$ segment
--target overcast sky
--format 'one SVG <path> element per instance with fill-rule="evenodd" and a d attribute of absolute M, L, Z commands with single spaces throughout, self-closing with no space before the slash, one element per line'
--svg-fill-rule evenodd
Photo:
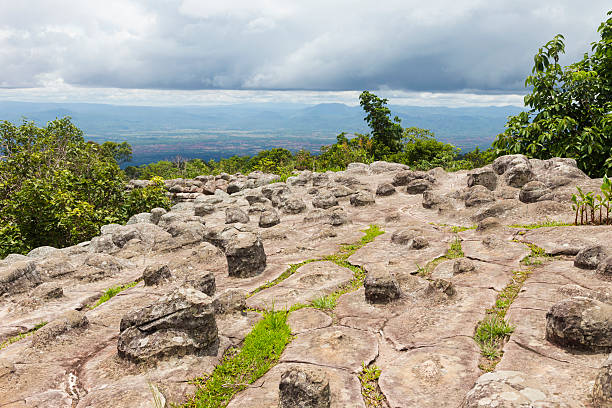
<path fill-rule="evenodd" d="M 0 99 L 143 104 L 195 104 L 264 101 L 310 102 L 339 101 L 355 104 L 360 90 L 368 89 L 389 97 L 393 103 L 446 106 L 520 104 L 524 93 L 523 81 L 530 71 L 536 49 L 560 32 L 566 37 L 566 63 L 577 61 L 598 37 L 596 30 L 611 6 L 609 0 L 426 0 L 306 0 L 0 0 Z"/>

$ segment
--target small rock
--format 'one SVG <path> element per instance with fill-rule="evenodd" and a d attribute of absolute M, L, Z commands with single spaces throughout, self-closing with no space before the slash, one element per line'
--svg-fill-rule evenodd
<path fill-rule="evenodd" d="M 495 198 L 492 192 L 485 187 L 480 185 L 474 185 L 469 191 L 466 197 L 465 204 L 466 207 L 478 206 L 479 205 L 490 202 L 495 201 Z"/>
<path fill-rule="evenodd" d="M 596 272 L 604 277 L 608 278 L 612 277 L 612 256 L 610 256 L 600 261 L 597 267 Z"/>
<path fill-rule="evenodd" d="M 142 277 L 145 284 L 145 286 L 149 286 L 158 285 L 164 281 L 168 281 L 171 277 L 171 273 L 169 268 L 167 264 L 156 263 L 146 267 Z"/>
<path fill-rule="evenodd" d="M 405 186 L 410 182 L 416 178 L 415 176 L 415 172 L 414 172 L 410 170 L 403 170 L 395 174 L 392 181 L 392 185 L 397 187 L 400 186 Z"/>
<path fill-rule="evenodd" d="M 376 190 L 376 195 L 379 196 L 388 196 L 393 195 L 396 191 L 392 184 L 390 183 L 383 183 L 379 185 L 378 186 Z"/>
<path fill-rule="evenodd" d="M 203 271 L 199 276 L 194 278 L 190 278 L 186 283 L 190 286 L 199 291 L 207 295 L 212 297 L 216 290 L 216 284 L 215 277 L 213 273 L 209 271 Z"/>
<path fill-rule="evenodd" d="M 338 201 L 335 195 L 334 195 L 328 191 L 323 191 L 316 195 L 312 202 L 314 208 L 318 208 L 327 209 L 338 205 Z"/>
<path fill-rule="evenodd" d="M 423 179 L 416 179 L 406 184 L 406 193 L 411 194 L 420 194 L 426 191 L 431 189 L 434 185 L 429 180 Z"/>
<path fill-rule="evenodd" d="M 292 368 L 282 373 L 279 385 L 279 408 L 329 408 L 331 405 L 331 395 L 328 377 L 320 370 L 316 370 L 303 368 Z"/>
<path fill-rule="evenodd" d="M 282 204 L 282 209 L 285 213 L 292 214 L 297 214 L 301 213 L 306 209 L 306 205 L 304 201 L 298 197 L 291 196 L 285 200 Z"/>
<path fill-rule="evenodd" d="M 372 270 L 368 272 L 364 282 L 365 294 L 366 300 L 370 303 L 388 303 L 400 297 L 400 290 L 398 282 L 396 280 L 388 271 L 381 267 L 372 267 Z"/>
<path fill-rule="evenodd" d="M 495 217 L 487 217 L 480 221 L 477 225 L 476 231 L 479 232 L 483 232 L 488 231 L 494 229 L 500 228 L 502 225 L 499 219 Z"/>
<path fill-rule="evenodd" d="M 429 246 L 429 242 L 423 237 L 414 237 L 410 245 L 412 249 L 417 249 L 417 250 L 425 248 Z"/>
<path fill-rule="evenodd" d="M 225 252 L 228 264 L 228 270 L 229 276 L 243 278 L 255 276 L 263 272 L 266 266 L 266 255 L 262 244 L 259 238 L 256 234 L 248 232 L 236 232 L 228 241 L 225 247 Z"/>
<path fill-rule="evenodd" d="M 592 393 L 594 406 L 598 408 L 611 407 L 612 405 L 612 354 L 611 354 L 600 369 L 594 384 Z M 0 373 L 1 378 L 1 371 Z M 0 369 L 1 370 L 1 364 Z"/>
<path fill-rule="evenodd" d="M 486 187 L 488 190 L 493 191 L 497 186 L 497 177 L 496 172 L 489 168 L 480 168 L 482 169 L 477 169 L 468 174 L 468 178 L 467 183 L 468 187 L 479 185 Z"/>
<path fill-rule="evenodd" d="M 447 296 L 451 296 L 455 295 L 456 291 L 452 282 L 448 280 L 444 279 L 436 279 L 429 282 L 429 291 L 438 291 L 443 293 L 447 295 Z"/>
<path fill-rule="evenodd" d="M 348 223 L 348 216 L 345 210 L 339 207 L 337 207 L 332 210 L 329 216 L 329 223 L 333 226 L 339 226 Z"/>
<path fill-rule="evenodd" d="M 519 193 L 519 201 L 526 203 L 533 203 L 538 201 L 542 197 L 552 192 L 545 184 L 539 181 L 531 181 L 523 185 Z"/>
<path fill-rule="evenodd" d="M 153 224 L 158 224 L 162 216 L 168 212 L 163 208 L 158 207 L 151 210 L 150 221 Z"/>
<path fill-rule="evenodd" d="M 606 248 L 600 245 L 596 245 L 581 249 L 576 256 L 574 260 L 574 266 L 583 269 L 596 269 L 601 261 L 603 261 L 607 256 L 607 252 Z"/>
<path fill-rule="evenodd" d="M 546 315 L 546 339 L 563 347 L 593 351 L 612 351 L 612 305 L 584 297 L 574 297 L 562 301 L 552 306 Z"/>
<path fill-rule="evenodd" d="M 243 210 L 238 207 L 229 207 L 225 209 L 226 216 L 225 223 L 228 224 L 237 223 L 241 223 L 245 224 L 249 222 L 249 216 Z"/>
<path fill-rule="evenodd" d="M 262 228 L 269 228 L 276 225 L 280 223 L 280 219 L 278 214 L 276 210 L 272 209 L 269 209 L 261 213 L 258 224 Z"/>
<path fill-rule="evenodd" d="M 246 309 L 246 298 L 249 292 L 239 289 L 227 289 L 214 297 L 213 302 L 213 306 L 216 314 L 226 314 L 236 312 L 240 312 Z"/>
<path fill-rule="evenodd" d="M 451 208 L 450 200 L 447 198 L 435 192 L 431 191 L 424 191 L 423 194 L 422 207 L 429 209 L 447 209 Z"/>
<path fill-rule="evenodd" d="M 375 199 L 374 196 L 371 192 L 362 190 L 358 192 L 350 197 L 350 204 L 354 206 L 364 206 L 371 205 L 375 203 Z"/>
<path fill-rule="evenodd" d="M 312 183 L 314 187 L 320 187 L 326 185 L 329 181 L 329 177 L 327 174 L 323 173 L 313 173 L 312 179 Z"/>
<path fill-rule="evenodd" d="M 197 216 L 205 216 L 211 214 L 215 211 L 215 207 L 213 204 L 207 203 L 199 203 L 194 205 L 194 214 Z"/>
<path fill-rule="evenodd" d="M 454 261 L 453 268 L 453 273 L 456 274 L 467 273 L 472 272 L 475 270 L 475 266 L 473 262 L 470 260 L 466 258 L 459 258 Z"/>

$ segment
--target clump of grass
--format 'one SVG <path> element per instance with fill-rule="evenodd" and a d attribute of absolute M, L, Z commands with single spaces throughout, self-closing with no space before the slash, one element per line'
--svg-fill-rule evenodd
<path fill-rule="evenodd" d="M 559 221 L 549 220 L 545 220 L 547 221 L 542 221 L 537 223 L 527 224 L 513 224 L 508 227 L 515 228 L 526 229 L 531 230 L 546 227 L 570 226 L 572 226 L 575 224 L 566 223 Z"/>
<path fill-rule="evenodd" d="M 465 256 L 461 245 L 461 241 L 457 236 L 449 247 L 445 255 L 438 257 L 431 261 L 427 263 L 424 267 L 417 264 L 415 264 L 417 268 L 416 272 L 413 273 L 423 277 L 428 277 L 432 273 L 436 266 L 445 261 L 458 258 Z"/>
<path fill-rule="evenodd" d="M 96 304 L 90 308 L 93 309 L 104 303 L 121 292 L 129 288 L 136 286 L 139 282 L 139 280 L 122 285 L 115 286 L 107 289 L 96 303 Z"/>
<path fill-rule="evenodd" d="M 314 308 L 326 310 L 334 309 L 336 306 L 336 302 L 337 298 L 331 294 L 332 295 L 322 296 L 313 300 L 311 303 Z"/>
<path fill-rule="evenodd" d="M 384 407 L 385 396 L 382 394 L 378 385 L 378 380 L 382 371 L 375 365 L 369 367 L 365 365 L 365 362 L 362 362 L 362 370 L 358 375 L 361 385 L 361 392 L 366 406 L 375 408 Z"/>
<path fill-rule="evenodd" d="M 459 226 L 451 226 L 451 230 L 453 233 L 457 233 L 462 232 L 468 230 L 476 229 L 477 227 L 478 226 L 474 225 L 469 227 Z"/>
<path fill-rule="evenodd" d="M 530 254 L 521 260 L 521 264 L 528 266 L 540 265 L 547 259 L 551 258 L 551 256 L 547 254 L 544 249 L 537 246 L 533 244 L 526 242 L 521 242 L 530 248 L 531 252 Z"/>
<path fill-rule="evenodd" d="M 288 278 L 298 271 L 300 267 L 309 263 L 315 262 L 320 260 L 314 259 L 310 259 L 296 264 L 291 264 L 283 273 L 274 280 L 270 281 L 254 290 L 248 295 L 250 297 L 263 290 L 274 286 Z"/>
<path fill-rule="evenodd" d="M 0 344 L 0 350 L 4 349 L 5 348 L 12 344 L 17 342 L 33 334 L 38 330 L 47 324 L 49 322 L 43 321 L 41 321 L 41 322 L 35 325 L 31 330 L 21 333 L 9 338 Z"/>
<path fill-rule="evenodd" d="M 451 244 L 446 254 L 447 259 L 452 259 L 459 258 L 464 256 L 464 253 L 462 249 L 461 242 L 459 238 L 455 238 L 455 239 Z"/>
<path fill-rule="evenodd" d="M 209 376 L 198 378 L 193 381 L 198 387 L 192 399 L 182 406 L 193 408 L 208 408 L 225 407 L 234 394 L 244 389 L 263 375 L 277 362 L 286 346 L 291 340 L 291 331 L 287 323 L 287 311 L 271 311 L 264 313 L 264 318 L 256 324 L 250 333 L 245 337 L 242 348 L 231 349 L 225 356 L 222 361 Z"/>

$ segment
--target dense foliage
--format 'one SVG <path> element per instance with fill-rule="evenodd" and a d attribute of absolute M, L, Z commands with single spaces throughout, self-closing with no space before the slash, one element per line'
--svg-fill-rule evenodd
<path fill-rule="evenodd" d="M 533 74 L 526 78 L 525 86 L 532 86 L 532 92 L 525 97 L 525 105 L 530 110 L 509 118 L 506 131 L 498 136 L 493 145 L 498 155 L 519 153 L 536 158 L 545 159 L 557 156 L 575 158 L 580 168 L 592 177 L 601 177 L 605 174 L 612 175 L 612 18 L 608 18 L 598 29 L 602 39 L 592 44 L 592 55 L 586 53 L 581 61 L 565 67 L 559 65 L 559 55 L 564 53 L 563 35 L 558 35 L 537 52 L 534 58 Z"/>
<path fill-rule="evenodd" d="M 124 157 L 129 145 L 101 145 L 84 141 L 82 132 L 66 117 L 48 123 L 46 127 L 40 129 L 32 122 L 24 122 L 19 126 L 6 121 L 0 122 L 0 257 L 13 253 L 26 253 L 33 248 L 45 245 L 63 247 L 87 240 L 99 233 L 100 226 L 114 222 L 123 222 L 135 213 L 158 206 L 169 207 L 169 202 L 165 197 L 161 179 L 146 189 L 125 191 L 125 177 L 115 160 Z"/>

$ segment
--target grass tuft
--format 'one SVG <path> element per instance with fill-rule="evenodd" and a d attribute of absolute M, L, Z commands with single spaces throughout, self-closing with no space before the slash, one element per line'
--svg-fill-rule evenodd
<path fill-rule="evenodd" d="M 378 384 L 378 380 L 382 371 L 375 365 L 369 367 L 365 365 L 365 362 L 362 362 L 362 370 L 358 375 L 361 385 L 361 391 L 366 407 L 379 408 L 385 407 L 385 398 L 380 389 Z"/>
<path fill-rule="evenodd" d="M 513 224 L 508 227 L 515 228 L 526 229 L 531 230 L 546 227 L 570 226 L 574 226 L 574 224 L 566 223 L 559 221 L 549 220 L 545 220 L 547 221 L 542 221 L 537 223 L 527 224 Z"/>
<path fill-rule="evenodd" d="M 38 330 L 47 324 L 49 322 L 43 321 L 41 321 L 41 322 L 35 325 L 34 328 L 26 332 L 20 333 L 14 336 L 9 338 L 0 344 L 0 350 L 1 350 L 7 347 L 12 344 L 17 342 L 33 334 Z"/>
<path fill-rule="evenodd" d="M 264 318 L 255 325 L 250 333 L 245 337 L 242 348 L 233 348 L 228 351 L 221 362 L 210 375 L 196 379 L 192 382 L 198 387 L 192 399 L 182 406 L 193 408 L 210 408 L 225 407 L 232 397 L 238 392 L 244 389 L 263 375 L 277 362 L 286 346 L 291 341 L 291 330 L 287 323 L 287 311 L 271 311 L 264 313 Z"/>
<path fill-rule="evenodd" d="M 314 299 L 311 303 L 314 308 L 325 310 L 330 310 L 336 308 L 337 298 L 332 294 L 330 295 L 324 296 Z"/>
<path fill-rule="evenodd" d="M 131 282 L 124 285 L 120 285 L 109 288 L 104 293 L 96 303 L 96 304 L 90 308 L 93 309 L 104 303 L 121 292 L 129 288 L 136 286 L 139 282 L 138 279 L 137 281 Z"/>

